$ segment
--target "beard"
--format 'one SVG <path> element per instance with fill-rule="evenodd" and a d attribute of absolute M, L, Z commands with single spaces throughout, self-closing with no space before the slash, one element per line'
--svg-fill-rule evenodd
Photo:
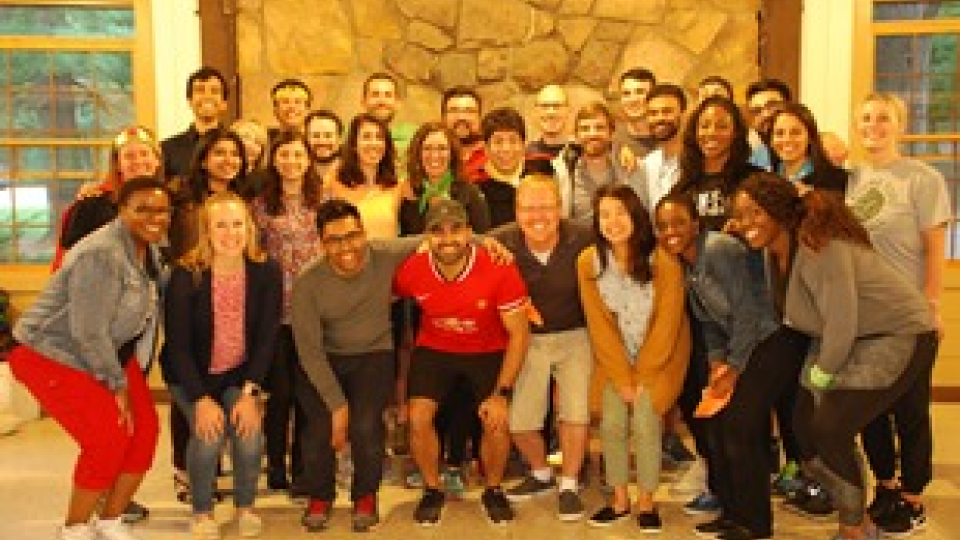
<path fill-rule="evenodd" d="M 340 149 L 337 149 L 329 155 L 324 157 L 319 155 L 313 148 L 310 148 L 309 151 L 310 156 L 313 163 L 324 164 L 328 164 L 339 158 L 340 153 Z"/>
<path fill-rule="evenodd" d="M 674 138 L 679 131 L 679 127 L 678 123 L 672 122 L 658 122 L 650 127 L 650 132 L 655 142 L 660 143 L 666 142 Z M 666 129 L 660 129 L 661 126 L 666 126 Z"/>

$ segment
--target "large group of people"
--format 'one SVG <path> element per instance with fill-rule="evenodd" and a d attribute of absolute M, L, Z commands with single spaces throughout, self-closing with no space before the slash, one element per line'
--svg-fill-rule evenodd
<path fill-rule="evenodd" d="M 943 325 L 939 309 L 950 206 L 943 176 L 922 162 L 900 155 L 898 144 L 909 119 L 897 96 L 873 93 L 860 104 L 853 129 L 864 159 L 850 162 L 836 135 L 820 132 L 813 115 L 781 81 L 764 79 L 748 87 L 743 112 L 725 78 L 707 77 L 694 96 L 638 67 L 618 76 L 619 108 L 595 101 L 573 109 L 562 87 L 550 84 L 539 91 L 531 119 L 509 106 L 485 112 L 477 90 L 460 86 L 445 91 L 437 119 L 417 126 L 395 120 L 402 90 L 391 74 L 375 73 L 363 85 L 363 112 L 348 121 L 313 105 L 310 87 L 296 78 L 280 81 L 271 92 L 277 125 L 269 130 L 249 118 L 225 124 L 228 83 L 217 70 L 204 66 L 188 79 L 185 92 L 195 118 L 187 130 L 159 143 L 144 126 L 126 128 L 114 139 L 105 181 L 84 186 L 62 221 L 54 273 L 46 289 L 16 323 L 11 370 L 80 447 L 61 539 L 134 540 L 129 523 L 147 515 L 132 499 L 153 460 L 161 427 L 145 376 L 157 357 L 173 402 L 169 426 L 177 498 L 191 505 L 193 538 L 215 540 L 223 533 L 213 514 L 224 448 L 228 446 L 237 527 L 242 537 L 257 537 L 266 527 L 255 506 L 264 460 L 267 487 L 307 498 L 301 524 L 308 532 L 328 529 L 337 494 L 338 459 L 353 462 L 349 490 L 352 529 L 365 532 L 381 523 L 377 499 L 388 451 L 408 450 L 417 469 L 409 481 L 424 490 L 412 518 L 424 527 L 440 524 L 448 497 L 460 497 L 471 460 L 480 464 L 482 511 L 493 524 L 509 524 L 527 499 L 555 493 L 558 519 L 608 526 L 634 516 L 639 531 L 658 532 L 663 526 L 655 496 L 661 480 L 661 457 L 686 423 L 695 449 L 687 476 L 702 476 L 684 510 L 712 518 L 691 524 L 700 536 L 729 540 L 772 539 L 774 494 L 791 510 L 814 516 L 838 515 L 838 540 L 909 534 L 925 526 L 922 495 L 932 471 L 931 376 Z M 593 425 L 600 437 L 605 503 L 589 512 L 581 496 Z M 525 470 L 518 482 L 504 486 L 511 453 Z M 874 475 L 875 496 L 859 462 L 858 435 Z M 400 441 L 388 441 L 387 416 L 408 428 Z M 548 457 L 556 449 L 562 458 L 557 472 Z"/>

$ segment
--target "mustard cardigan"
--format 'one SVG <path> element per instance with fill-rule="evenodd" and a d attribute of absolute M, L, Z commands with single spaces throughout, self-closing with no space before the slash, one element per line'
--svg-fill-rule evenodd
<path fill-rule="evenodd" d="M 595 261 L 598 250 L 592 245 L 579 255 L 577 263 L 578 283 L 594 357 L 596 363 L 591 388 L 591 410 L 600 412 L 603 387 L 610 381 L 616 387 L 628 385 L 640 385 L 650 393 L 654 410 L 662 416 L 674 403 L 681 391 L 689 360 L 691 348 L 690 330 L 685 301 L 684 275 L 678 260 L 658 247 L 655 251 L 652 264 L 653 275 L 654 303 L 646 337 L 632 367 L 613 313 L 606 306 L 597 287 Z"/>

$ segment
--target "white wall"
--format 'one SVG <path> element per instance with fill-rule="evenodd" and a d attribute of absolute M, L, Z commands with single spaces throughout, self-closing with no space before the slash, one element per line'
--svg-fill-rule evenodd
<path fill-rule="evenodd" d="M 164 138 L 184 130 L 192 120 L 192 115 L 185 97 L 185 83 L 190 74 L 201 66 L 200 22 L 198 14 L 198 0 L 152 0 L 151 5 L 155 61 L 157 136 Z"/>
<path fill-rule="evenodd" d="M 852 105 L 854 25 L 854 0 L 804 0 L 803 4 L 801 39 L 801 76 L 800 101 L 809 107 L 814 114 L 822 131 L 833 131 L 849 143 Z"/>

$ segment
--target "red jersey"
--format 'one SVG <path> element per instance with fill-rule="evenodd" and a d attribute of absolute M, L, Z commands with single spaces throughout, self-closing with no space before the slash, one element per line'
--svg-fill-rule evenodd
<path fill-rule="evenodd" d="M 454 353 L 486 353 L 506 350 L 508 335 L 500 318 L 501 313 L 523 307 L 527 301 L 527 291 L 516 265 L 496 265 L 484 249 L 473 246 L 465 270 L 456 279 L 448 281 L 436 269 L 430 253 L 418 253 L 408 258 L 400 267 L 395 275 L 394 290 L 397 295 L 414 298 L 422 310 L 421 322 L 416 344 L 430 349 Z"/>

